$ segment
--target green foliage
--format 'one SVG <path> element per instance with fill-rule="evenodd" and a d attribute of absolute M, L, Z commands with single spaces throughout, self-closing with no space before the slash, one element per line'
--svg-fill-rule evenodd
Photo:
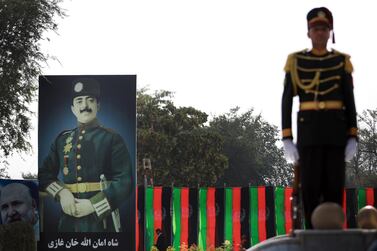
<path fill-rule="evenodd" d="M 358 149 L 356 155 L 352 160 L 347 166 L 347 186 L 370 186 L 374 187 L 377 183 L 377 110 L 367 110 L 358 115 L 359 139 Z"/>
<path fill-rule="evenodd" d="M 289 185 L 292 179 L 292 170 L 283 157 L 283 150 L 276 145 L 279 139 L 277 128 L 264 121 L 261 115 L 253 115 L 253 109 L 241 114 L 238 108 L 233 109 L 228 113 L 216 117 L 207 125 L 207 114 L 190 107 L 176 107 L 172 101 L 173 93 L 166 91 L 156 92 L 150 96 L 145 89 L 138 91 L 137 101 L 138 137 L 138 171 L 139 184 L 143 181 L 144 172 L 142 162 L 145 157 L 151 159 L 153 173 L 147 176 L 153 176 L 156 185 L 169 186 L 173 184 L 177 186 L 209 186 L 226 184 L 230 186 L 265 185 L 278 185 L 282 186 Z"/>
<path fill-rule="evenodd" d="M 147 158 L 151 159 L 152 167 L 152 175 L 154 179 L 155 185 L 160 185 L 169 186 L 173 184 L 176 186 L 210 186 L 215 184 L 219 176 L 223 174 L 224 170 L 227 166 L 227 160 L 225 156 L 221 154 L 222 150 L 222 140 L 220 135 L 209 130 L 205 125 L 208 116 L 203 112 L 197 110 L 191 107 L 176 107 L 171 100 L 173 96 L 171 92 L 165 91 L 156 92 L 152 95 L 147 94 L 147 90 L 138 90 L 137 99 L 138 143 L 138 182 L 142 183 L 144 172 L 142 164 L 142 159 Z"/>
<path fill-rule="evenodd" d="M 230 186 L 264 185 L 268 184 L 275 185 L 287 185 L 291 182 L 292 176 L 291 170 L 283 156 L 283 150 L 275 145 L 279 139 L 277 127 L 271 125 L 263 119 L 261 115 L 253 115 L 253 110 L 251 109 L 243 113 L 239 113 L 239 107 L 231 109 L 229 113 L 215 117 L 210 124 L 210 129 L 223 136 L 224 142 L 224 154 L 228 157 L 229 163 L 229 167 L 220 181 L 225 183 Z"/>
<path fill-rule="evenodd" d="M 45 31 L 57 29 L 57 25 L 53 18 L 55 15 L 64 16 L 58 5 L 61 0 L 34 0 L 30 1 L 10 0 L 1 0 L 0 3 L 0 157 L 7 157 L 14 151 L 26 151 L 30 149 L 30 145 L 28 141 L 28 135 L 30 127 L 30 117 L 31 113 L 28 106 L 33 100 L 35 96 L 36 87 L 36 79 L 40 72 L 41 67 L 40 63 L 45 62 L 47 58 L 41 51 L 39 42 L 42 38 Z"/>

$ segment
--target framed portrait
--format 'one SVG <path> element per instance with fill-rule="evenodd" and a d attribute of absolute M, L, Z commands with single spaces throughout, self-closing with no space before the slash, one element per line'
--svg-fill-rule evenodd
<path fill-rule="evenodd" d="M 38 171 L 39 191 L 42 208 L 41 213 L 41 237 L 38 246 L 38 250 L 47 250 L 51 249 L 60 250 L 72 249 L 89 250 L 135 250 L 135 236 L 136 148 L 136 75 L 72 75 L 70 76 L 40 76 L 39 80 Z"/>

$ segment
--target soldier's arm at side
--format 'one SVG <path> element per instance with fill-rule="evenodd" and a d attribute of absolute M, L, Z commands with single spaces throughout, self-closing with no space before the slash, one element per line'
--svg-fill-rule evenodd
<path fill-rule="evenodd" d="M 346 72 L 344 76 L 344 84 L 343 88 L 344 102 L 346 110 L 346 116 L 348 129 L 348 133 L 349 137 L 355 137 L 357 138 L 358 131 L 357 126 L 357 116 L 354 97 L 353 88 L 353 79 L 351 73 L 352 72 Z"/>
<path fill-rule="evenodd" d="M 285 77 L 284 84 L 284 89 L 282 99 L 282 107 L 281 105 L 282 113 L 282 136 L 283 140 L 286 139 L 293 139 L 292 128 L 292 121 L 291 117 L 292 113 L 293 93 L 293 87 L 290 74 L 291 73 L 287 72 Z"/>
<path fill-rule="evenodd" d="M 90 199 L 90 200 L 95 210 L 96 215 L 100 220 L 106 217 L 123 202 L 128 198 L 131 193 L 131 180 L 132 170 L 130 156 L 127 148 L 123 140 L 120 135 L 114 134 L 112 141 L 111 157 L 111 161 L 110 170 L 105 170 L 108 172 L 105 175 L 107 180 L 111 182 L 107 189 L 102 192 L 98 193 Z"/>

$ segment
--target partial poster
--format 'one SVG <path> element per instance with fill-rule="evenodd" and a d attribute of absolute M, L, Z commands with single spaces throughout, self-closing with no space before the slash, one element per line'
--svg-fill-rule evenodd
<path fill-rule="evenodd" d="M 1 224 L 8 224 L 19 221 L 29 222 L 33 227 L 35 238 L 38 241 L 40 238 L 40 229 L 39 208 L 38 185 L 38 180 L 22 180 L 4 179 L 0 179 L 0 196 Z"/>
<path fill-rule="evenodd" d="M 39 124 L 38 129 L 39 150 L 38 154 L 39 164 L 38 174 L 40 198 L 42 207 L 40 211 L 41 235 L 37 250 L 101 250 L 105 251 L 120 250 L 135 250 L 135 212 L 136 170 L 135 166 L 136 150 L 136 75 L 82 75 L 80 76 L 39 76 Z"/>

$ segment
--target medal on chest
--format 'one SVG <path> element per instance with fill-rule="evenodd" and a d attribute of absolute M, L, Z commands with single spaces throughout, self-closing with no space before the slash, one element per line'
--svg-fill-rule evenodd
<path fill-rule="evenodd" d="M 63 173 L 64 175 L 68 175 L 69 174 L 69 170 L 68 165 L 69 155 L 68 155 L 72 148 L 72 138 L 73 140 L 72 133 L 66 140 L 63 151 L 64 155 L 64 160 Z"/>
<path fill-rule="evenodd" d="M 64 175 L 68 175 L 69 171 L 68 166 L 68 155 L 64 155 L 64 164 L 63 173 Z"/>
<path fill-rule="evenodd" d="M 64 154 L 67 154 L 71 151 L 72 147 L 72 136 L 69 136 L 66 140 L 66 142 L 63 150 Z"/>

